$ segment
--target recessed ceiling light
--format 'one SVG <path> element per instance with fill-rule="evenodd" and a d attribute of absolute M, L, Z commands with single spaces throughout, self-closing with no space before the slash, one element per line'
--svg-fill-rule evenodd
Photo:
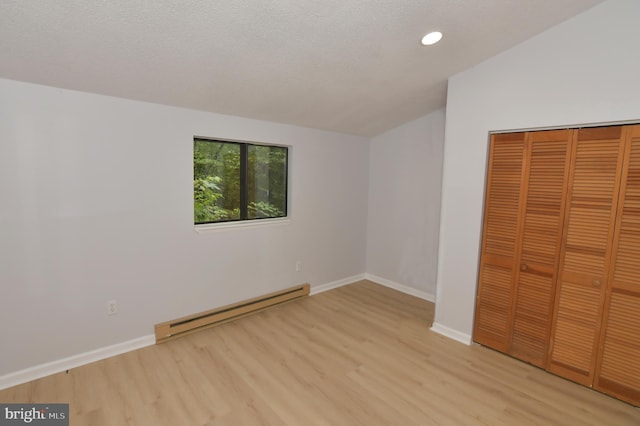
<path fill-rule="evenodd" d="M 435 31 L 437 32 L 432 32 L 428 34 L 423 37 L 421 43 L 426 46 L 428 45 L 432 45 L 436 43 L 441 40 L 443 36 L 441 32 Z"/>

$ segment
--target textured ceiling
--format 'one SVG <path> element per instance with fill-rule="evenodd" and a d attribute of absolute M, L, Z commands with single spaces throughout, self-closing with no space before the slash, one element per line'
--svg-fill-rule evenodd
<path fill-rule="evenodd" d="M 0 77 L 108 95 L 366 136 L 375 135 L 446 105 L 446 81 L 449 76 L 470 67 L 600 2 L 594 0 L 173 0 L 0 0 Z M 440 30 L 446 35 L 439 44 L 425 48 L 418 41 L 430 30 Z"/>

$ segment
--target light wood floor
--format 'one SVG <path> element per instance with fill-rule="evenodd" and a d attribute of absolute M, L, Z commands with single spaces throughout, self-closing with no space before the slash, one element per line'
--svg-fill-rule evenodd
<path fill-rule="evenodd" d="M 431 332 L 434 304 L 364 281 L 288 304 L 198 333 L 61 373 L 0 392 L 1 402 L 70 402 L 71 425 L 251 425 L 256 424 L 285 425 L 527 425 L 531 424 L 640 426 L 640 409 L 557 377 L 496 352 L 476 345 L 468 347 Z"/>

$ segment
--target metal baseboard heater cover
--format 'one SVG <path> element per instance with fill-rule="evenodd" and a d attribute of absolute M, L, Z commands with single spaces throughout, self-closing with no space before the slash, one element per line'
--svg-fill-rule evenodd
<path fill-rule="evenodd" d="M 264 309 L 296 299 L 308 296 L 310 289 L 309 283 L 307 283 L 244 301 L 207 311 L 187 316 L 155 325 L 155 331 L 156 343 L 161 343 L 171 339 L 198 331 L 207 328 L 212 327 L 231 320 L 246 316 Z"/>

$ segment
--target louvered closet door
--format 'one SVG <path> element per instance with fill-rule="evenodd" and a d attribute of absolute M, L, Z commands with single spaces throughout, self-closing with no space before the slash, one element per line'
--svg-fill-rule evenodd
<path fill-rule="evenodd" d="M 556 278 L 562 231 L 564 204 L 569 168 L 570 155 L 569 151 L 573 132 L 569 130 L 527 132 L 528 172 L 524 182 L 525 192 L 524 226 L 522 236 L 522 244 L 516 281 L 513 318 L 510 344 L 508 352 L 514 356 L 541 367 L 546 367 Z"/>
<path fill-rule="evenodd" d="M 590 386 L 593 380 L 608 268 L 611 252 L 617 200 L 622 166 L 623 148 L 621 141 L 622 127 L 608 127 L 576 130 L 573 150 L 573 158 L 569 183 L 568 201 L 560 260 L 558 287 L 555 304 L 550 360 L 548 370 L 577 382 Z"/>
<path fill-rule="evenodd" d="M 626 140 L 625 163 L 621 188 L 609 281 L 606 297 L 602 331 L 602 337 L 594 387 L 640 406 L 640 126 L 626 127 Z"/>
<path fill-rule="evenodd" d="M 490 149 L 490 154 L 485 205 L 483 240 L 475 321 L 474 340 L 479 343 L 503 351 L 507 350 L 514 274 L 516 267 L 515 254 L 518 250 L 520 223 L 519 217 L 524 155 L 524 133 L 492 135 Z"/>

